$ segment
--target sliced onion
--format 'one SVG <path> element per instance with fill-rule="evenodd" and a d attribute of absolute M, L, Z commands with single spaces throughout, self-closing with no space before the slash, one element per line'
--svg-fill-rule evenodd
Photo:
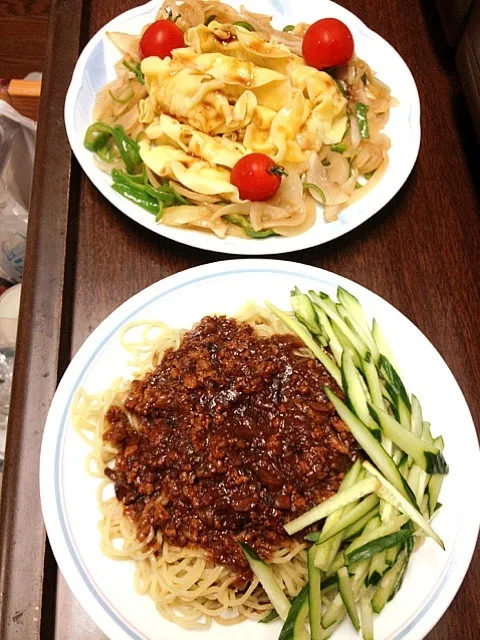
<path fill-rule="evenodd" d="M 354 168 L 352 168 L 352 172 L 350 177 L 349 178 L 342 186 L 342 190 L 344 191 L 351 197 L 357 183 L 358 177 L 358 171 Z"/>
<path fill-rule="evenodd" d="M 245 239 L 252 239 L 246 233 L 243 229 L 243 228 L 239 226 L 232 223 L 227 223 L 227 232 L 228 236 L 233 237 L 235 237 Z"/>
<path fill-rule="evenodd" d="M 295 173 L 291 173 L 283 179 L 280 187 L 276 194 L 269 200 L 265 202 L 256 202 L 252 204 L 250 212 L 250 220 L 253 228 L 257 231 L 272 228 L 273 224 L 288 227 L 297 227 L 301 225 L 305 219 L 306 215 L 306 207 L 303 195 L 303 186 L 299 176 Z"/>
<path fill-rule="evenodd" d="M 362 174 L 368 173 L 377 169 L 383 161 L 384 157 L 384 153 L 382 147 L 368 140 L 363 140 L 353 161 L 353 166 Z"/>
<path fill-rule="evenodd" d="M 317 154 L 312 154 L 310 160 L 309 169 L 306 175 L 306 182 L 316 185 L 323 193 L 325 197 L 325 205 L 336 205 L 346 203 L 350 196 L 336 183 L 330 181 L 327 172 L 328 167 L 325 167 Z M 316 191 L 312 189 L 309 193 L 318 201 L 322 201 Z"/>
<path fill-rule="evenodd" d="M 173 0 L 166 0 L 163 4 L 158 13 L 156 19 L 168 18 L 169 14 L 172 16 L 176 23 L 182 31 L 200 24 L 204 24 L 206 9 L 205 4 L 196 0 L 184 0 L 180 3 Z"/>
<path fill-rule="evenodd" d="M 118 80 L 113 83 L 111 83 L 102 88 L 96 95 L 93 110 L 93 120 L 96 122 L 100 121 L 101 122 L 110 123 L 113 117 L 112 112 L 113 102 L 109 94 L 109 90 L 115 91 L 119 86 Z"/>
<path fill-rule="evenodd" d="M 108 163 L 103 160 L 96 154 L 94 154 L 93 159 L 95 166 L 103 172 L 110 174 L 114 169 L 123 170 L 125 169 L 125 164 L 121 158 L 116 159 L 113 163 Z"/>
<path fill-rule="evenodd" d="M 168 226 L 182 226 L 194 223 L 212 215 L 212 210 L 208 207 L 184 205 L 171 207 L 166 209 L 161 221 Z"/>
<path fill-rule="evenodd" d="M 170 181 L 171 186 L 175 189 L 176 192 L 194 202 L 198 202 L 204 204 L 213 204 L 217 203 L 222 200 L 220 196 L 200 194 L 184 187 L 177 182 Z"/>
<path fill-rule="evenodd" d="M 300 209 L 303 205 L 303 186 L 299 175 L 295 173 L 289 173 L 282 181 L 279 189 L 275 195 L 265 203 L 277 207 L 282 207 L 291 213 Z"/>
<path fill-rule="evenodd" d="M 157 175 L 146 165 L 145 165 L 147 176 L 149 181 L 152 185 L 153 187 L 158 188 L 162 184 Z"/>
<path fill-rule="evenodd" d="M 257 35 L 268 41 L 273 37 L 277 43 L 287 45 L 291 52 L 301 56 L 302 52 L 303 30 L 299 33 L 287 33 L 275 30 L 271 25 L 271 16 L 248 11 L 242 6 L 239 11 L 228 5 L 220 2 L 203 2 L 199 0 L 184 0 L 180 3 L 175 0 L 165 0 L 157 16 L 165 18 L 169 9 L 174 18 L 179 17 L 176 23 L 182 30 L 204 24 L 207 17 L 214 16 L 219 23 L 231 24 L 241 21 L 248 22 L 253 28 Z"/>
<path fill-rule="evenodd" d="M 280 235 L 286 237 L 291 237 L 297 235 L 306 231 L 313 226 L 316 219 L 316 208 L 314 199 L 308 195 L 304 195 L 305 209 L 305 216 L 303 222 L 293 227 L 291 226 L 281 225 L 273 227 L 273 230 Z"/>
<path fill-rule="evenodd" d="M 119 118 L 115 120 L 115 124 L 123 126 L 126 134 L 130 135 L 131 131 L 136 127 L 139 121 L 139 117 L 138 104 L 135 104 L 130 110 L 125 113 Z"/>
<path fill-rule="evenodd" d="M 116 94 L 110 94 L 113 102 L 112 107 L 112 112 L 114 117 L 117 118 L 132 108 L 137 104 L 139 100 L 147 95 L 147 91 L 145 87 L 141 87 L 138 91 L 134 91 L 131 86 L 124 87 L 123 93 L 126 97 L 130 96 L 126 102 L 121 102 L 115 101 L 113 96 Z M 125 93 L 129 91 L 131 93 Z M 119 94 L 122 95 L 122 92 Z M 138 115 L 137 120 L 138 122 Z"/>
<path fill-rule="evenodd" d="M 302 199 L 302 203 L 297 211 L 289 212 L 282 208 L 269 205 L 262 203 L 255 203 L 261 205 L 262 215 L 262 229 L 271 228 L 275 222 L 275 226 L 290 227 L 296 227 L 302 224 L 306 217 L 306 206 Z"/>
<path fill-rule="evenodd" d="M 354 115 L 350 115 L 350 132 L 351 142 L 354 150 L 357 149 L 361 141 L 361 137 L 358 125 L 357 119 Z"/>
<path fill-rule="evenodd" d="M 357 74 L 356 65 L 355 67 L 354 61 L 350 61 L 352 62 L 347 66 L 347 77 L 346 81 L 349 86 L 351 86 L 355 85 Z"/>
<path fill-rule="evenodd" d="M 262 203 L 254 203 L 254 205 L 258 205 L 262 213 L 262 218 L 267 218 L 269 222 L 287 219 L 294 211 L 290 210 L 285 207 L 270 205 L 272 204 Z M 302 208 L 301 204 L 299 208 Z"/>
<path fill-rule="evenodd" d="M 384 83 L 376 77 L 372 77 L 369 88 L 377 97 L 382 97 L 389 98 L 391 91 L 389 87 Z"/>
<path fill-rule="evenodd" d="M 200 229 L 212 231 L 216 235 L 221 238 L 224 238 L 227 232 L 228 228 L 228 223 L 220 219 L 215 221 L 211 221 L 210 219 L 202 219 L 195 221 L 190 225 Z"/>
<path fill-rule="evenodd" d="M 359 189 L 354 190 L 350 199 L 349 204 L 353 203 L 365 195 L 373 189 L 379 182 L 382 178 L 385 173 L 388 166 L 388 158 L 386 155 L 383 162 L 375 172 L 371 178 Z"/>
<path fill-rule="evenodd" d="M 262 222 L 263 203 L 257 202 L 253 202 L 249 212 L 250 222 L 254 231 L 259 231 L 263 229 Z"/>
<path fill-rule="evenodd" d="M 330 163 L 326 168 L 326 172 L 329 182 L 337 183 L 339 185 L 343 185 L 349 178 L 350 168 L 348 160 L 341 153 L 333 152 L 329 149 L 325 159 Z"/>
<path fill-rule="evenodd" d="M 333 205 L 329 206 L 325 206 L 324 211 L 324 218 L 325 222 L 333 222 L 337 220 L 338 216 L 342 209 L 343 208 L 339 205 Z"/>
<path fill-rule="evenodd" d="M 215 211 L 212 217 L 212 220 L 218 219 L 225 215 L 234 214 L 249 215 L 252 205 L 253 204 L 249 201 L 236 204 L 216 205 Z"/>
<path fill-rule="evenodd" d="M 184 226 L 189 226 L 214 232 L 218 237 L 222 238 L 226 235 L 228 228 L 228 224 L 221 219 L 213 220 L 212 215 L 213 211 L 210 207 L 194 206 L 185 205 L 183 206 L 176 206 L 167 208 L 162 217 L 161 222 L 166 225 L 175 227 Z"/>
<path fill-rule="evenodd" d="M 139 43 L 140 39 L 139 36 L 118 32 L 107 32 L 107 36 L 113 43 L 118 49 L 124 53 L 129 54 L 134 60 L 138 62 L 140 60 L 139 55 Z"/>
<path fill-rule="evenodd" d="M 293 173 L 297 174 L 297 175 L 301 176 L 307 171 L 308 167 L 308 160 L 300 163 L 294 163 L 283 162 L 282 165 L 285 169 L 288 174 Z"/>

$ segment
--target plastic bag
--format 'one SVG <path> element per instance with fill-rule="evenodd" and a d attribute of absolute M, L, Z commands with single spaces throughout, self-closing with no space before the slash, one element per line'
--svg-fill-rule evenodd
<path fill-rule="evenodd" d="M 36 129 L 36 123 L 32 120 L 21 115 L 7 103 L 0 99 L 0 278 L 12 283 L 19 283 L 22 278 L 28 215 L 28 210 L 33 169 Z"/>

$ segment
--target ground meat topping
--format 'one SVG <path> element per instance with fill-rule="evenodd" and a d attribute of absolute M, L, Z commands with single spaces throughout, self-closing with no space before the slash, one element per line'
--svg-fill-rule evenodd
<path fill-rule="evenodd" d="M 158 367 L 143 379 L 134 381 L 124 407 L 112 406 L 107 415 L 109 426 L 103 437 L 117 448 L 114 468 L 104 471 L 114 483 L 117 497 L 125 506 L 125 515 L 136 523 L 139 540 L 145 540 L 153 528 L 161 531 L 165 539 L 174 545 L 200 547 L 206 550 L 215 562 L 225 564 L 238 574 L 238 581 L 250 578 L 250 571 L 236 539 L 245 541 L 267 560 L 276 549 L 289 545 L 292 539 L 283 529 L 284 524 L 335 493 L 344 474 L 357 456 L 357 448 L 351 435 L 322 391 L 322 385 L 327 384 L 341 394 L 334 381 L 319 362 L 298 353 L 302 343 L 292 335 L 277 335 L 270 338 L 259 338 L 250 325 L 223 317 L 206 317 L 185 335 L 178 350 L 167 351 Z M 137 428 L 132 428 L 128 413 L 137 417 Z"/>

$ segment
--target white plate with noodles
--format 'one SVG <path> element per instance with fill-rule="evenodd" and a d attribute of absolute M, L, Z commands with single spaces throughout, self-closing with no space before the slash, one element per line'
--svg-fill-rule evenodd
<path fill-rule="evenodd" d="M 349 232 L 382 209 L 404 184 L 416 161 L 420 142 L 420 102 L 414 79 L 403 59 L 383 38 L 369 29 L 355 15 L 333 2 L 295 2 L 291 0 L 246 0 L 243 13 L 239 1 L 219 2 L 168 0 L 163 4 L 157 0 L 135 8 L 112 20 L 96 34 L 81 53 L 74 72 L 65 105 L 65 123 L 70 144 L 82 168 L 101 193 L 119 210 L 155 233 L 190 246 L 227 253 L 251 255 L 284 253 L 322 244 Z M 347 65 L 321 72 L 306 65 L 302 55 L 302 41 L 307 25 L 325 17 L 337 18 L 350 28 L 354 43 L 354 55 Z M 239 160 L 252 153 L 263 153 L 287 171 L 276 194 L 262 202 L 241 199 L 240 195 L 254 199 L 261 195 L 243 193 L 241 184 L 231 182 L 231 170 Z M 140 33 L 157 18 L 172 15 L 183 34 L 186 47 L 174 49 L 171 58 L 139 57 Z"/>
<path fill-rule="evenodd" d="M 40 465 L 41 502 L 48 535 L 57 562 L 76 598 L 107 636 L 116 640 L 188 640 L 202 633 L 218 640 L 225 638 L 225 623 L 233 616 L 250 617 L 228 627 L 228 636 L 233 640 L 276 640 L 281 627 L 278 621 L 260 625 L 257 620 L 272 608 L 261 589 L 240 592 L 228 589 L 233 577 L 223 565 L 218 566 L 196 548 L 177 548 L 166 543 L 154 555 L 151 551 L 152 536 L 140 543 L 125 518 L 119 513 L 112 486 L 102 473 L 112 454 L 111 442 L 104 450 L 91 447 L 105 427 L 103 416 L 120 391 L 128 388 L 131 378 L 159 362 L 158 349 L 179 347 L 179 328 L 190 329 L 205 316 L 215 314 L 236 315 L 247 302 L 259 306 L 267 300 L 281 309 L 289 309 L 291 289 L 322 291 L 334 298 L 339 285 L 358 298 L 368 319 L 377 319 L 394 355 L 405 386 L 418 397 L 433 437 L 443 434 L 445 458 L 450 466 L 439 495 L 443 506 L 436 514 L 432 525 L 445 544 L 445 552 L 429 537 L 412 555 L 401 589 L 375 620 L 375 637 L 384 640 L 421 640 L 442 616 L 458 589 L 467 570 L 478 534 L 480 511 L 478 502 L 480 457 L 476 433 L 466 402 L 451 372 L 433 346 L 407 318 L 381 298 L 357 284 L 329 272 L 291 262 L 252 259 L 230 261 L 200 266 L 174 275 L 152 285 L 121 305 L 94 331 L 74 357 L 57 389 L 45 428 Z M 295 558 L 288 558 L 277 572 L 290 596 L 299 590 L 306 579 L 304 559 L 297 548 Z M 280 325 L 272 323 L 271 316 L 253 313 L 242 311 L 244 319 L 254 320 L 257 330 L 277 331 Z M 347 619 L 338 628 L 332 637 L 345 640 L 359 637 Z M 182 627 L 160 614 L 187 616 Z M 167 502 L 157 503 L 160 515 Z"/>

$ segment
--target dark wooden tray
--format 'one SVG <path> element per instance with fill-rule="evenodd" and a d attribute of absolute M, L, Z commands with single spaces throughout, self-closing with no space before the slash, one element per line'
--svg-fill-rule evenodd
<path fill-rule="evenodd" d="M 5 640 L 98 640 L 104 637 L 76 602 L 57 569 L 46 540 L 39 501 L 38 462 L 44 421 L 58 381 L 73 354 L 98 323 L 127 298 L 153 282 L 191 266 L 222 259 L 223 255 L 190 249 L 150 233 L 113 208 L 88 181 L 71 156 L 63 125 L 63 102 L 78 53 L 92 35 L 111 18 L 137 4 L 130 0 L 57 0 L 53 2 L 39 126 L 24 284 L 0 520 L 0 639 Z M 421 95 L 423 138 L 418 162 L 406 185 L 384 210 L 351 234 L 325 245 L 284 257 L 327 269 L 364 284 L 406 314 L 436 346 L 460 383 L 477 424 L 480 417 L 480 344 L 478 337 L 480 254 L 478 183 L 473 180 L 479 151 L 455 75 L 452 56 L 443 44 L 436 11 L 415 0 L 344 0 L 343 4 L 394 45 L 413 71 Z M 427 638 L 431 640 L 477 640 L 480 636 L 480 556 L 476 554 L 462 587 L 447 612 Z"/>

